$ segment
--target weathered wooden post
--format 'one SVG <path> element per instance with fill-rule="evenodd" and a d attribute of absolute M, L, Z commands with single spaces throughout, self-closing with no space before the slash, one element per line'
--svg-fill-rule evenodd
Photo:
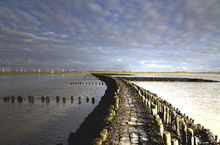
<path fill-rule="evenodd" d="M 179 143 L 178 139 L 174 138 L 172 140 L 172 145 L 179 145 Z"/>
<path fill-rule="evenodd" d="M 13 97 L 15 96 L 11 96 L 11 103 L 14 103 L 15 98 Z"/>
<path fill-rule="evenodd" d="M 151 104 L 150 101 L 147 101 L 147 105 L 150 109 L 151 108 Z"/>
<path fill-rule="evenodd" d="M 160 123 L 159 127 L 160 125 L 160 134 L 163 139 L 164 128 L 163 123 Z M 161 120 L 161 122 L 162 122 L 162 121 Z"/>
<path fill-rule="evenodd" d="M 89 102 L 89 98 L 87 96 L 86 98 L 86 102 L 88 103 Z"/>
<path fill-rule="evenodd" d="M 182 120 L 182 141 L 184 145 L 188 144 L 187 143 L 187 127 L 184 120 Z"/>
<path fill-rule="evenodd" d="M 142 94 L 142 102 L 144 103 L 145 102 L 145 98 Z"/>
<path fill-rule="evenodd" d="M 23 98 L 20 96 L 18 96 L 17 99 L 18 102 L 21 103 L 23 102 Z"/>
<path fill-rule="evenodd" d="M 31 102 L 31 96 L 28 96 L 28 101 Z"/>
<path fill-rule="evenodd" d="M 178 115 L 176 115 L 176 123 L 175 121 L 176 128 L 176 132 L 179 137 L 180 135 L 180 125 L 179 120 L 180 122 L 180 116 Z"/>
<path fill-rule="evenodd" d="M 165 107 L 167 108 L 166 115 L 167 115 L 166 118 L 166 123 L 169 124 L 170 120 L 170 111 L 169 107 Z"/>
<path fill-rule="evenodd" d="M 199 145 L 200 142 L 198 137 L 194 136 L 194 145 Z"/>
<path fill-rule="evenodd" d="M 163 122 L 166 123 L 167 117 L 166 119 L 167 115 L 167 109 L 165 108 L 167 108 L 164 104 L 163 109 Z"/>
<path fill-rule="evenodd" d="M 66 103 L 66 97 L 63 97 L 63 103 Z"/>
<path fill-rule="evenodd" d="M 43 95 L 41 98 L 41 102 L 44 102 L 45 101 L 45 97 Z"/>
<path fill-rule="evenodd" d="M 58 104 L 60 99 L 59 96 L 56 96 L 56 101 Z"/>
<path fill-rule="evenodd" d="M 8 101 L 8 97 L 3 97 L 3 101 L 6 102 Z"/>
<path fill-rule="evenodd" d="M 216 134 L 215 136 L 215 140 L 217 143 L 218 139 L 218 136 Z"/>
<path fill-rule="evenodd" d="M 74 97 L 73 96 L 69 97 L 71 98 L 71 103 L 75 102 L 74 101 Z"/>
<path fill-rule="evenodd" d="M 93 96 L 92 100 L 92 104 L 96 103 L 95 102 L 95 98 Z"/>
<path fill-rule="evenodd" d="M 7 100 L 6 96 L 5 98 L 4 96 L 3 101 L 6 102 Z"/>
<path fill-rule="evenodd" d="M 82 104 L 81 97 L 78 97 L 78 103 L 80 106 L 81 102 Z"/>
<path fill-rule="evenodd" d="M 152 115 L 156 115 L 157 113 L 157 106 L 153 103 L 151 103 L 151 111 Z"/>
<path fill-rule="evenodd" d="M 159 100 L 158 99 L 156 105 L 157 103 L 157 113 L 161 112 L 161 108 L 160 104 L 161 104 Z"/>
<path fill-rule="evenodd" d="M 187 136 L 188 140 L 187 138 L 188 142 L 188 145 L 194 145 L 194 136 L 193 129 L 189 128 L 188 127 L 188 132 Z"/>
<path fill-rule="evenodd" d="M 33 104 L 34 104 L 34 97 L 33 96 L 31 97 L 30 95 L 30 101 L 29 102 Z"/>
<path fill-rule="evenodd" d="M 50 101 L 50 99 L 47 95 L 46 97 L 46 103 L 49 103 Z"/>
<path fill-rule="evenodd" d="M 159 116 L 160 115 L 156 115 L 156 121 L 160 128 L 160 134 L 163 139 L 164 127 L 162 121 Z"/>
<path fill-rule="evenodd" d="M 167 131 L 164 131 L 164 138 L 163 136 L 165 144 L 166 145 L 171 145 L 171 133 Z"/>

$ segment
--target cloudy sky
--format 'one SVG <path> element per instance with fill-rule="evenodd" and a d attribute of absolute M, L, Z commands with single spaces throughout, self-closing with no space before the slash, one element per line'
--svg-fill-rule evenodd
<path fill-rule="evenodd" d="M 27 67 L 70 68 L 83 71 L 92 70 L 137 71 L 220 71 L 220 0 L 0 0 L 0 66 Z"/>

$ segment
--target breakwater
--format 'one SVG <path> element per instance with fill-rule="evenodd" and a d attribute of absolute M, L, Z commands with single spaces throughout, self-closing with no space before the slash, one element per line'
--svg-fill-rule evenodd
<path fill-rule="evenodd" d="M 101 145 L 105 143 L 107 141 L 108 137 L 108 127 L 111 122 L 114 118 L 119 108 L 119 99 L 118 95 L 119 91 L 119 87 L 116 80 L 109 77 L 106 77 L 101 75 L 93 74 L 101 80 L 107 85 L 107 89 L 104 96 L 102 98 L 99 103 L 93 111 L 88 116 L 80 126 L 78 130 L 74 133 L 70 133 L 68 139 L 68 144 L 71 145 L 93 145 L 91 144 Z"/>
<path fill-rule="evenodd" d="M 183 114 L 181 112 L 178 108 L 173 107 L 170 103 L 165 100 L 162 99 L 155 94 L 136 85 L 128 82 L 127 83 L 134 88 L 138 94 L 139 97 L 146 106 L 151 109 L 151 111 L 155 118 L 155 122 L 157 123 L 160 128 L 160 133 L 163 138 L 166 145 L 172 145 L 170 144 L 177 145 L 181 144 L 184 145 L 214 145 L 219 144 L 218 139 L 218 137 L 213 135 L 210 131 L 210 130 L 203 127 L 202 125 L 198 124 L 194 124 L 194 120 Z"/>
<path fill-rule="evenodd" d="M 138 86 L 122 78 L 113 78 L 108 76 L 93 74 L 107 84 L 107 89 L 98 106 L 88 116 L 80 126 L 80 128 L 74 133 L 70 133 L 68 139 L 68 145 L 114 145 L 135 144 L 170 145 L 219 145 L 218 137 L 213 135 L 210 131 L 199 124 L 195 124 L 193 119 L 181 113 L 181 112 L 178 108 L 174 108 L 170 103 L 153 93 Z"/>
<path fill-rule="evenodd" d="M 115 118 L 109 127 L 109 137 L 108 142 L 104 145 L 134 145 L 132 144 L 146 145 L 150 144 L 151 145 L 164 145 L 162 137 L 160 136 L 160 132 L 159 127 L 155 123 L 153 115 L 151 114 L 151 110 L 144 105 L 144 104 L 138 96 L 138 94 L 133 87 L 129 86 L 130 85 L 122 81 L 119 81 L 120 87 L 119 97 L 120 99 L 120 106 Z"/>
<path fill-rule="evenodd" d="M 190 78 L 179 78 L 169 77 L 171 78 L 167 77 L 116 77 L 119 79 L 123 79 L 131 81 L 159 81 L 174 82 L 218 82 L 220 81 L 206 79 Z"/>

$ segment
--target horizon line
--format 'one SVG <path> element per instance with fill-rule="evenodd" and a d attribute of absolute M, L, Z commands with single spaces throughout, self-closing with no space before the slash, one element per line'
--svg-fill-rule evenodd
<path fill-rule="evenodd" d="M 52 72 L 33 72 L 29 71 L 25 72 L 19 72 L 13 71 L 11 72 L 0 72 L 0 74 L 87 74 L 96 73 L 113 74 L 133 74 L 150 73 L 183 73 L 200 74 L 220 74 L 220 72 L 187 72 L 183 71 L 185 72 L 180 71 L 170 72 L 158 72 L 154 71 L 146 72 L 137 71 L 139 72 L 127 71 L 70 71 L 72 72 L 66 71 L 61 72 L 56 71 Z"/>

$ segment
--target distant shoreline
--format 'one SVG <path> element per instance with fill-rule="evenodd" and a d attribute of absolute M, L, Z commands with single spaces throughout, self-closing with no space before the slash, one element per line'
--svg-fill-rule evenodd
<path fill-rule="evenodd" d="M 86 72 L 80 71 L 76 71 L 78 72 L 0 72 L 0 75 L 5 75 L 9 74 L 7 75 L 16 74 L 92 74 L 90 73 L 102 74 L 117 75 L 136 74 L 156 74 L 154 73 L 159 74 L 220 74 L 220 72 L 116 72 L 112 71 L 114 72 L 110 72 L 94 71 L 84 71 Z"/>

